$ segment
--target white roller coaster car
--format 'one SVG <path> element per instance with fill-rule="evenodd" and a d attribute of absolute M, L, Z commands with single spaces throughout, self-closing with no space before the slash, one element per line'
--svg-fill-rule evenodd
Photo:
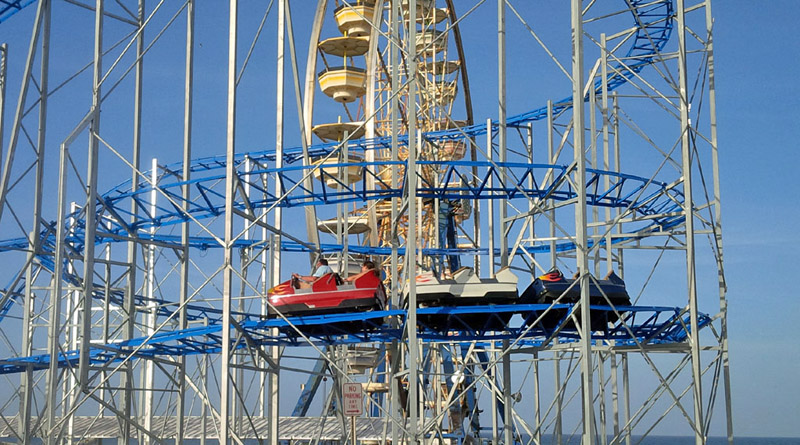
<path fill-rule="evenodd" d="M 422 307 L 503 304 L 513 304 L 517 302 L 518 296 L 518 277 L 507 268 L 502 268 L 496 273 L 494 278 L 479 278 L 471 267 L 462 267 L 453 274 L 452 279 L 440 279 L 432 272 L 426 272 L 416 277 L 416 291 L 418 305 Z"/>

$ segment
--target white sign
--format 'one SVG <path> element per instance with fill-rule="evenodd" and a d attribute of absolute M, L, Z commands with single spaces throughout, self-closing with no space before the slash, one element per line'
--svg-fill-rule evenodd
<path fill-rule="evenodd" d="M 359 416 L 363 414 L 362 387 L 360 383 L 344 383 L 342 389 L 343 406 L 344 416 Z"/>

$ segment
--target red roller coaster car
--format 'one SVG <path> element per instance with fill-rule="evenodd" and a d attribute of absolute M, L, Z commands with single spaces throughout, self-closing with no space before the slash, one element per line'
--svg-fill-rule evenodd
<path fill-rule="evenodd" d="M 359 274 L 344 282 L 337 275 L 332 273 L 324 275 L 312 282 L 310 288 L 302 289 L 296 288 L 291 279 L 282 283 L 269 290 L 268 295 L 270 304 L 269 311 L 270 316 L 276 316 L 278 311 L 285 316 L 305 315 L 364 310 L 381 309 L 385 306 L 386 296 L 383 285 L 377 273 L 372 269 Z"/>

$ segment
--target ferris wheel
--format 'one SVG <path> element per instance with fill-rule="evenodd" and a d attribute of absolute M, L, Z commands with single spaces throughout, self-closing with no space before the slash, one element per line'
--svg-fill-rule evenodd
<path fill-rule="evenodd" d="M 439 5 L 430 1 L 416 3 L 416 32 L 412 43 L 403 24 L 409 22 L 409 3 L 390 6 L 382 2 L 336 3 L 334 10 L 326 14 L 328 2 L 320 2 L 317 8 L 307 63 L 303 114 L 305 127 L 311 130 L 306 136 L 306 142 L 342 142 L 348 140 L 386 138 L 394 134 L 408 134 L 409 119 L 420 133 L 465 127 L 473 124 L 470 93 L 463 47 L 453 4 Z M 390 144 L 346 151 L 314 162 L 331 164 L 352 163 L 351 167 L 320 169 L 314 175 L 334 187 L 341 183 L 337 170 L 345 170 L 343 187 L 365 178 L 366 188 L 398 188 L 404 180 L 404 166 L 390 162 L 405 162 L 409 156 L 406 144 L 397 145 L 394 154 Z M 402 247 L 407 237 L 408 220 L 393 226 L 392 207 L 394 201 L 396 216 L 399 199 L 377 200 L 348 210 L 347 220 L 340 215 L 317 223 L 314 213 L 306 214 L 321 230 L 340 237 L 352 234 L 362 234 L 360 243 L 377 247 L 389 247 L 395 238 Z M 419 148 L 418 159 L 443 162 L 460 160 L 466 156 L 470 138 L 466 137 L 442 140 L 425 139 Z M 438 231 L 439 203 L 429 198 L 421 207 L 421 222 L 417 235 L 421 247 L 445 247 L 446 240 Z M 318 88 L 328 97 L 342 104 L 341 113 L 334 119 L 314 113 L 315 95 Z M 429 184 L 440 184 L 446 170 L 440 164 L 422 167 L 421 179 Z M 340 36 L 322 37 L 323 22 L 334 19 Z M 415 91 L 410 94 L 409 69 L 411 58 L 415 59 Z M 458 223 L 463 223 L 469 216 L 469 208 L 458 210 Z M 383 262 L 387 270 L 391 261 L 388 257 Z M 344 227 L 335 228 L 338 220 Z M 372 170 L 367 174 L 362 174 L 363 169 Z M 478 246 L 473 238 L 471 247 Z"/>

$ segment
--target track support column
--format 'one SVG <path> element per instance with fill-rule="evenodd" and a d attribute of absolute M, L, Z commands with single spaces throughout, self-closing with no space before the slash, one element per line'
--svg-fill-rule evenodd
<path fill-rule="evenodd" d="M 584 109 L 583 51 L 582 2 L 578 0 L 572 0 L 571 7 L 572 37 L 573 46 L 572 51 L 573 121 L 574 159 L 576 166 L 575 186 L 578 197 L 575 208 L 576 256 L 581 290 L 580 309 L 581 320 L 579 346 L 583 404 L 583 429 L 582 444 L 593 445 L 595 433 L 594 423 L 592 345 L 590 324 L 589 291 L 590 278 L 588 260 L 587 226 L 586 169 Z"/>
<path fill-rule="evenodd" d="M 228 69 L 227 80 L 226 162 L 225 189 L 224 244 L 223 276 L 222 331 L 220 382 L 220 415 L 219 444 L 227 444 L 230 436 L 229 420 L 230 384 L 231 337 L 231 305 L 233 272 L 232 268 L 233 250 L 233 205 L 235 190 L 235 128 L 237 56 L 237 28 L 238 0 L 229 0 Z"/>
<path fill-rule="evenodd" d="M 188 212 L 191 195 L 191 186 L 187 183 L 191 179 L 192 127 L 193 72 L 194 54 L 193 48 L 194 40 L 194 0 L 188 0 L 186 7 L 186 50 L 184 96 L 183 158 L 182 173 L 182 180 L 184 184 L 181 189 L 183 201 L 182 209 Z M 190 236 L 190 223 L 186 220 L 181 226 L 181 237 L 182 243 L 180 263 L 179 329 L 187 329 L 187 317 L 185 305 L 190 292 L 189 281 L 190 262 L 189 258 L 190 250 L 188 245 Z M 186 391 L 185 377 L 186 371 L 186 358 L 181 356 L 178 360 L 178 379 L 179 384 L 177 398 L 176 444 L 180 445 L 184 442 L 185 430 L 184 418 Z"/>
<path fill-rule="evenodd" d="M 29 236 L 28 253 L 26 261 L 24 298 L 22 355 L 27 356 L 31 355 L 35 327 L 32 323 L 35 295 L 33 291 L 33 278 L 34 258 L 40 251 L 40 235 L 42 204 L 42 197 L 44 174 L 45 142 L 48 96 L 50 29 L 51 5 L 49 1 L 44 1 L 40 8 L 38 17 L 41 22 L 41 52 L 39 94 L 39 110 L 38 131 L 36 145 L 36 173 L 33 200 L 32 228 Z M 33 368 L 29 366 L 21 376 L 20 429 L 23 443 L 31 443 L 31 413 L 35 382 L 33 374 Z M 0 114 L 2 114 L 5 89 L 6 63 L 5 59 L 7 48 L 4 43 L 0 49 L 0 90 Z M 0 117 L 0 147 L 2 147 L 3 130 L 2 117 Z"/>
<path fill-rule="evenodd" d="M 278 5 L 277 65 L 276 106 L 276 168 L 283 168 L 284 116 L 284 79 L 285 57 L 285 33 L 287 0 L 279 0 Z M 278 363 L 280 359 L 280 346 L 271 346 L 269 350 L 270 357 L 275 366 L 268 375 L 268 423 L 269 427 L 268 438 L 270 445 L 278 445 L 279 439 L 279 401 L 280 387 Z M 276 235 L 272 256 L 272 286 L 280 283 L 281 269 L 281 235 Z M 282 208 L 278 205 L 274 210 L 274 225 L 279 234 L 282 229 Z M 279 197 L 284 193 L 280 179 L 276 177 L 276 193 Z M 278 335 L 277 329 L 273 328 L 270 335 L 274 337 Z"/>
<path fill-rule="evenodd" d="M 688 94 L 685 7 L 684 0 L 677 0 L 677 12 L 679 81 L 682 165 L 684 200 L 684 210 L 686 234 L 686 266 L 688 290 L 688 301 L 690 313 L 690 334 L 689 338 L 691 350 L 693 387 L 695 443 L 701 445 L 705 442 L 702 399 L 702 369 L 700 361 L 700 347 L 698 310 L 696 286 L 693 189 L 692 182 L 692 155 L 693 149 L 690 134 L 692 130 L 689 118 L 690 107 Z"/>
<path fill-rule="evenodd" d="M 498 45 L 498 142 L 499 160 L 501 164 L 505 164 L 507 153 L 506 102 L 506 55 L 505 0 L 497 0 Z M 503 199 L 499 202 L 500 244 L 501 249 L 500 256 L 500 267 L 505 267 L 509 265 L 508 248 L 508 239 L 506 231 L 507 217 L 507 201 Z M 507 187 L 506 182 L 506 174 L 505 167 L 500 167 L 500 186 L 504 189 Z"/>

